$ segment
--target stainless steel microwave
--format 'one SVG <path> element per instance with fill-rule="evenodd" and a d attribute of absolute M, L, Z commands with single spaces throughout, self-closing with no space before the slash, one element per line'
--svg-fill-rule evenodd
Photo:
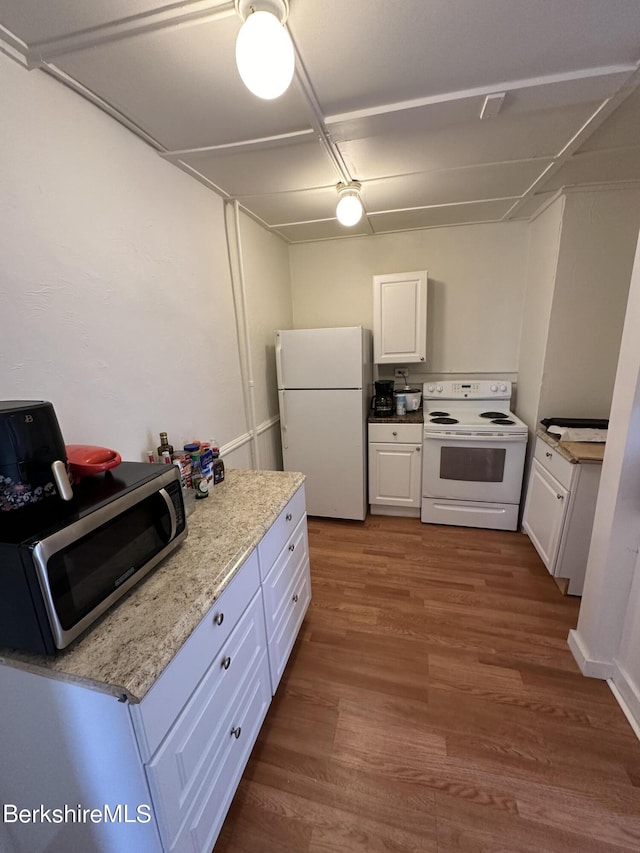
<path fill-rule="evenodd" d="M 75 490 L 72 505 L 47 528 L 36 531 L 20 530 L 20 519 L 10 512 L 11 528 L 0 527 L 0 646 L 38 653 L 51 654 L 66 647 L 178 546 L 188 533 L 178 469 L 174 466 L 124 462 L 110 472 L 84 479 Z"/>

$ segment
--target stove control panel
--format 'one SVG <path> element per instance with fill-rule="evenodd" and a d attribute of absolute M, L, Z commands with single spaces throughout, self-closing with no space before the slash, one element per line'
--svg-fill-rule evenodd
<path fill-rule="evenodd" d="M 511 382 L 500 380 L 462 380 L 453 382 L 443 381 L 437 381 L 426 383 L 423 388 L 423 395 L 425 399 L 474 400 L 509 400 L 511 396 Z"/>

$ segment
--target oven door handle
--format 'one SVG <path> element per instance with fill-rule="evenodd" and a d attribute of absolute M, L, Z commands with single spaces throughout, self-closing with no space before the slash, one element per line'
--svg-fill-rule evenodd
<path fill-rule="evenodd" d="M 455 442 L 484 441 L 504 443 L 526 442 L 527 438 L 526 434 L 489 434 L 467 433 L 426 432 L 425 431 L 424 436 L 425 441 L 433 439 Z"/>

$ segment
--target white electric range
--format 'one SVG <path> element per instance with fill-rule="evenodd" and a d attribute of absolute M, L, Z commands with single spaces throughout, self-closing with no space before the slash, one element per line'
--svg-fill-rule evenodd
<path fill-rule="evenodd" d="M 423 388 L 424 438 L 421 520 L 426 523 L 433 523 L 510 530 L 517 530 L 528 429 L 526 424 L 510 411 L 511 382 L 499 380 L 462 380 L 426 383 Z"/>

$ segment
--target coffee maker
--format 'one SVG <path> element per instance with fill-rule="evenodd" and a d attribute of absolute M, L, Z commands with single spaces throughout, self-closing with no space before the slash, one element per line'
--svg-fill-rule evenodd
<path fill-rule="evenodd" d="M 378 417 L 389 417 L 393 414 L 394 400 L 393 392 L 394 388 L 394 381 L 375 381 L 375 394 L 372 400 L 372 407 L 374 415 Z"/>

